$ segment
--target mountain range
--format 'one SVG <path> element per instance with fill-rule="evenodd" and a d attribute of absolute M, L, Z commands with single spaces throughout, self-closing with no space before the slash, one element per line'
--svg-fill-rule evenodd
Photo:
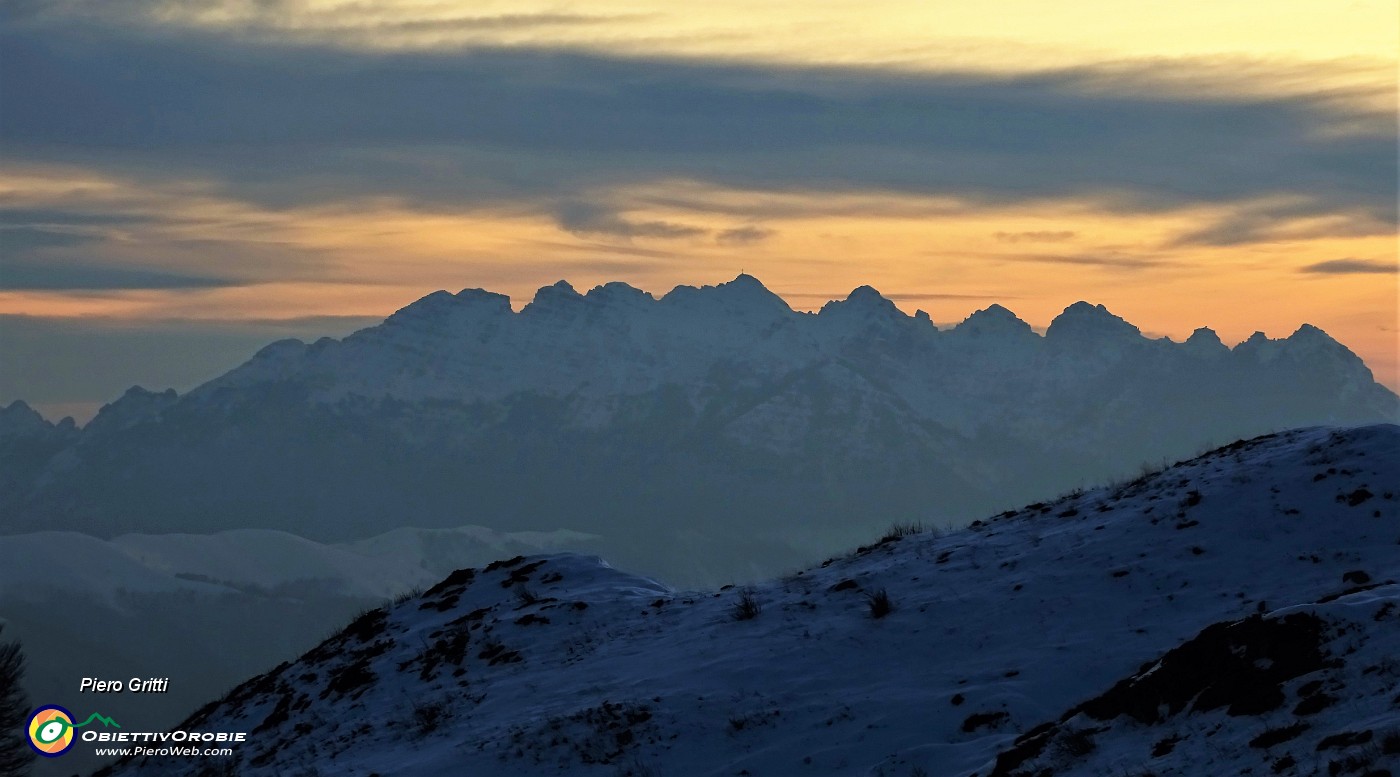
<path fill-rule="evenodd" d="M 324 542 L 352 541 L 403 526 L 435 528 L 474 524 L 502 531 L 577 531 L 600 536 L 600 552 L 616 562 L 682 584 L 714 584 L 778 573 L 865 537 L 892 520 L 961 525 L 980 515 L 1078 486 L 1088 486 L 1242 437 L 1305 425 L 1367 423 L 1400 419 L 1400 403 L 1350 350 L 1309 324 L 1280 340 L 1256 334 L 1231 348 L 1206 328 L 1182 342 L 1150 338 L 1101 306 L 1075 302 L 1041 334 L 997 304 L 942 330 L 923 312 L 908 316 L 869 286 L 809 314 L 795 310 L 749 275 L 715 286 L 679 287 L 659 298 L 617 282 L 579 293 L 563 282 L 542 289 L 517 313 L 506 296 L 477 289 L 429 294 L 377 325 L 338 340 L 276 342 L 224 375 L 183 395 L 132 388 L 84 426 L 47 422 L 22 402 L 0 410 L 0 533 L 71 529 L 105 539 L 124 534 L 273 529 Z"/>

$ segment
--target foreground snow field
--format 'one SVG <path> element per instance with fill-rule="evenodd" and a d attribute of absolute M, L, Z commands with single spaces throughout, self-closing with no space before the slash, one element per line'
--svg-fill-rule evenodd
<path fill-rule="evenodd" d="M 749 589 L 678 591 L 577 554 L 516 558 L 457 572 L 417 597 L 366 614 L 304 656 L 244 684 L 196 713 L 182 728 L 250 732 L 227 768 L 239 775 L 804 775 L 1049 775 L 1382 774 L 1400 758 L 1400 426 L 1381 425 L 1352 429 L 1303 429 L 1241 442 L 1135 480 L 1026 507 L 948 534 L 898 532 L 848 555 Z M 124 761 L 116 774 L 198 774 L 212 763 L 201 759 Z"/>

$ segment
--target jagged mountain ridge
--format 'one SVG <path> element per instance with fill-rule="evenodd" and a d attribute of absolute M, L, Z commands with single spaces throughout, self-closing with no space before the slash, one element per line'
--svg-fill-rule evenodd
<path fill-rule="evenodd" d="M 956 521 L 1232 439 L 1296 425 L 1394 420 L 1400 404 L 1354 354 L 1312 326 L 1279 341 L 1258 335 L 1230 349 L 1206 329 L 1182 343 L 1150 339 L 1100 305 L 1073 304 L 1041 335 L 996 304 L 943 331 L 922 314 L 908 316 L 868 286 L 811 314 L 796 312 L 753 277 L 713 286 L 678 288 L 660 298 L 616 282 L 580 294 L 564 283 L 544 288 L 517 314 L 505 296 L 479 290 L 434 293 L 344 340 L 274 342 L 245 364 L 184 396 L 133 389 L 80 430 L 68 426 L 36 432 L 23 406 L 0 412 L 0 465 L 0 506 L 0 530 L 73 529 L 99 534 L 273 527 L 330 542 L 367 536 L 397 525 L 480 524 L 504 531 L 569 529 L 602 535 L 608 555 L 638 568 L 696 582 L 769 573 L 854 541 L 874 529 L 864 516 Z"/>
<path fill-rule="evenodd" d="M 1245 363 L 1331 361 L 1322 365 L 1355 382 L 1345 394 L 1365 394 L 1373 379 L 1358 358 L 1319 329 L 1305 324 L 1284 340 L 1270 340 L 1260 332 L 1231 350 L 1208 328 L 1199 328 L 1185 344 L 1144 338 L 1137 328 L 1098 305 L 1076 302 L 1053 320 L 1043 337 L 999 304 L 977 312 L 960 325 L 941 332 L 922 311 L 910 317 L 868 285 L 855 289 L 845 300 L 829 302 L 813 315 L 795 311 L 752 276 L 741 275 L 732 282 L 701 288 L 681 286 L 659 299 L 623 283 L 608 283 L 581 295 L 564 281 L 544 288 L 517 314 L 506 296 L 477 289 L 431 294 L 390 316 L 384 324 L 355 333 L 342 341 L 326 338 L 309 345 L 293 339 L 274 343 L 241 367 L 195 391 L 196 395 L 290 380 L 311 382 L 311 397 L 326 404 L 347 397 L 493 402 L 523 392 L 597 399 L 648 393 L 666 385 L 702 385 L 718 363 L 751 372 L 751 381 L 860 356 L 875 343 L 888 350 L 879 356 L 912 358 L 904 368 L 922 378 L 927 367 L 960 366 L 935 363 L 938 357 L 975 361 L 1034 358 L 1079 358 L 1073 367 L 1092 370 L 1135 348 L 1166 354 L 1181 351 L 1197 358 L 1234 358 Z M 976 430 L 979 418 L 937 398 L 975 402 L 976 393 L 935 398 L 894 382 L 900 398 L 928 419 L 960 432 Z M 579 417 L 580 427 L 607 423 L 606 407 L 594 407 L 598 415 Z M 934 360 L 929 366 L 912 359 Z"/>
<path fill-rule="evenodd" d="M 1400 737 L 1400 671 L 1393 661 L 1400 649 L 1400 427 L 1387 425 L 1347 430 L 1306 429 L 1241 442 L 1134 480 L 1029 506 L 956 532 L 895 535 L 809 569 L 744 590 L 682 591 L 578 555 L 517 558 L 454 573 L 419 597 L 367 613 L 324 644 L 197 711 L 182 728 L 250 732 L 230 766 L 244 776 L 322 771 L 346 775 L 802 775 L 1034 775 L 1365 774 L 1394 761 Z M 180 758 L 124 761 L 114 774 L 192 775 L 209 765 Z M 882 592 L 890 606 L 876 618 Z"/>

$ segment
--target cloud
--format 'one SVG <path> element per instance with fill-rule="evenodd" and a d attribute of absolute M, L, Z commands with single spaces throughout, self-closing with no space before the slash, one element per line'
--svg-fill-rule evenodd
<path fill-rule="evenodd" d="M 101 192 L 100 196 L 59 196 L 69 207 L 54 207 L 41 188 L 27 189 L 22 169 L 16 168 L 17 178 L 0 182 L 0 200 L 9 204 L 0 208 L 0 290 L 27 291 L 177 290 L 243 286 L 270 281 L 314 280 L 333 283 L 347 274 L 325 251 L 288 241 L 296 222 L 267 212 L 240 208 L 236 204 L 194 197 L 178 189 L 171 192 L 126 187 L 111 181 L 87 181 L 88 188 Z M 59 190 L 69 190 L 71 183 L 53 172 L 46 182 Z"/>
<path fill-rule="evenodd" d="M 0 267 L 0 291 L 54 291 L 63 290 L 84 291 L 107 290 L 172 290 L 236 286 L 245 283 L 235 279 L 203 275 L 188 275 L 170 272 L 88 264 L 67 265 L 13 260 L 6 259 Z"/>
<path fill-rule="evenodd" d="M 52 208 L 18 207 L 0 207 L 0 236 L 9 235 L 9 229 L 22 228 L 32 229 L 57 228 L 69 230 L 86 227 L 99 226 L 127 225 L 150 222 L 151 218 L 143 215 L 126 213 L 94 212 L 85 212 L 77 210 Z M 0 240 L 0 249 L 3 249 L 4 240 Z"/>
<path fill-rule="evenodd" d="M 1089 266 L 1128 270 L 1144 270 L 1178 265 L 1176 262 L 1148 257 L 1126 256 L 1111 254 L 1032 254 L 1030 255 L 1000 255 L 996 258 L 1002 261 L 1025 263 L 1054 264 L 1081 266 Z"/>
<path fill-rule="evenodd" d="M 1073 231 L 1027 231 L 1011 232 L 999 231 L 993 234 L 997 240 L 1010 243 L 1031 242 L 1062 242 L 1074 239 L 1078 234 Z"/>
<path fill-rule="evenodd" d="M 699 236 L 700 227 L 663 221 L 639 221 L 572 205 L 556 214 L 559 200 L 592 202 L 610 194 L 619 213 L 637 209 L 614 193 L 642 186 L 689 180 L 728 190 L 953 198 L 972 207 L 1069 199 L 1118 212 L 1153 212 L 1207 204 L 1233 207 L 1268 197 L 1287 198 L 1301 217 L 1326 217 L 1337 231 L 1395 223 L 1394 116 L 1359 108 L 1328 93 L 1231 96 L 1227 84 L 1199 95 L 1153 87 L 1161 65 L 1000 75 L 618 57 L 525 47 L 387 53 L 343 50 L 292 42 L 254 44 L 191 31 L 144 35 L 82 23 L 46 24 L 41 20 L 0 26 L 0 91 L 7 101 L 0 122 L 6 155 L 150 178 L 199 180 L 226 195 L 272 207 L 317 206 L 354 199 L 391 198 L 427 209 L 522 208 L 557 216 L 566 228 L 589 234 L 659 238 Z"/>
<path fill-rule="evenodd" d="M 28 226 L 0 226 L 0 262 L 9 262 L 26 255 L 37 249 L 67 247 L 81 244 L 89 239 L 83 235 Z"/>
<path fill-rule="evenodd" d="M 716 236 L 716 242 L 721 245 L 734 246 L 747 245 L 766 240 L 774 234 L 774 230 L 753 226 L 742 226 L 721 231 Z"/>
<path fill-rule="evenodd" d="M 607 24 L 639 18 L 645 15 L 594 15 L 563 13 L 520 13 L 492 15 L 464 15 L 402 20 L 373 18 L 344 21 L 325 21 L 315 26 L 315 31 L 323 33 L 340 33 L 349 31 L 373 34 L 412 32 L 430 32 L 440 35 L 447 32 L 506 31 L 536 30 L 540 28 Z"/>
<path fill-rule="evenodd" d="M 1345 258 L 1318 262 L 1300 268 L 1299 272 L 1313 274 L 1395 274 L 1400 271 L 1395 262 L 1352 258 Z"/>
<path fill-rule="evenodd" d="M 27 226 L 0 226 L 0 291 L 160 289 L 184 289 L 236 285 L 238 281 L 199 274 L 184 274 L 159 270 L 106 265 L 92 262 L 75 262 L 55 253 L 50 249 L 65 249 L 83 246 L 85 251 L 101 242 L 101 236 Z"/>
<path fill-rule="evenodd" d="M 192 30 L 253 33 L 263 38 L 382 45 L 386 38 L 418 42 L 461 42 L 453 34 L 530 32 L 565 27 L 591 26 L 647 20 L 650 14 L 589 14 L 554 12 L 537 12 L 478 15 L 460 13 L 460 4 L 448 2 L 415 2 L 410 4 L 340 3 L 332 7 L 315 7 L 301 0 L 102 0 L 9 0 L 0 7 L 0 18 L 15 23 L 100 26 L 138 32 L 182 27 Z"/>
<path fill-rule="evenodd" d="M 1295 197 L 1286 202 L 1270 201 L 1261 203 L 1245 202 L 1203 227 L 1192 229 L 1174 238 L 1168 245 L 1175 247 L 1202 245 L 1213 246 L 1232 246 L 1252 243 L 1310 239 L 1324 237 L 1359 237 L 1389 234 L 1395 232 L 1395 214 L 1378 212 L 1373 208 L 1357 205 L 1330 213 L 1320 213 L 1312 200 Z"/>
<path fill-rule="evenodd" d="M 599 235 L 617 237 L 625 239 L 640 238 L 675 239 L 695 237 L 709 233 L 706 229 L 688 225 L 662 221 L 628 221 L 607 208 L 588 203 L 572 202 L 560 206 L 555 216 L 561 228 L 576 235 Z"/>

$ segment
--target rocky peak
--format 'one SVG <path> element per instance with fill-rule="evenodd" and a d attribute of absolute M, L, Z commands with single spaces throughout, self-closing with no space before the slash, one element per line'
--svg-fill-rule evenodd
<path fill-rule="evenodd" d="M 853 290 L 845 300 L 833 300 L 825 304 L 819 311 L 819 315 L 844 317 L 855 316 L 866 319 L 878 317 L 905 317 L 892 302 L 871 286 L 863 285 Z"/>
<path fill-rule="evenodd" d="M 1002 305 L 995 303 L 986 308 L 976 311 L 955 327 L 953 331 L 977 337 L 997 337 L 1034 336 L 1034 332 L 1028 324 Z"/>
<path fill-rule="evenodd" d="M 1222 354 L 1227 353 L 1228 349 L 1214 330 L 1208 327 L 1199 327 L 1184 341 L 1184 346 L 1192 352 L 1203 354 Z"/>
<path fill-rule="evenodd" d="M 0 408 L 0 439 L 32 436 L 46 433 L 54 427 L 23 400 L 16 400 L 9 405 Z"/>
<path fill-rule="evenodd" d="M 585 299 L 605 306 L 623 308 L 635 308 L 649 305 L 655 303 L 655 298 L 649 293 L 623 282 L 610 282 L 595 287 L 586 293 Z"/>
<path fill-rule="evenodd" d="M 118 399 L 102 407 L 94 418 L 86 427 L 85 432 L 96 434 L 127 428 L 146 420 L 155 420 L 165 409 L 174 405 L 179 399 L 178 395 L 172 388 L 159 392 L 148 390 L 138 385 L 130 388 Z"/>
<path fill-rule="evenodd" d="M 753 315 L 761 317 L 774 317 L 793 313 L 790 306 L 780 297 L 769 290 L 755 277 L 742 273 L 733 280 L 713 286 L 694 287 L 690 286 L 678 286 L 662 298 L 662 303 L 698 310 L 712 310 L 718 313 L 730 315 Z"/>
<path fill-rule="evenodd" d="M 532 300 L 522 310 L 522 314 L 532 315 L 551 314 L 558 314 L 575 308 L 584 298 L 567 281 L 561 280 L 553 284 L 539 289 Z"/>
<path fill-rule="evenodd" d="M 1140 329 L 1108 311 L 1105 306 L 1080 301 L 1071 305 L 1052 321 L 1046 333 L 1047 339 L 1078 338 L 1103 338 L 1107 337 L 1136 338 L 1141 336 Z"/>

